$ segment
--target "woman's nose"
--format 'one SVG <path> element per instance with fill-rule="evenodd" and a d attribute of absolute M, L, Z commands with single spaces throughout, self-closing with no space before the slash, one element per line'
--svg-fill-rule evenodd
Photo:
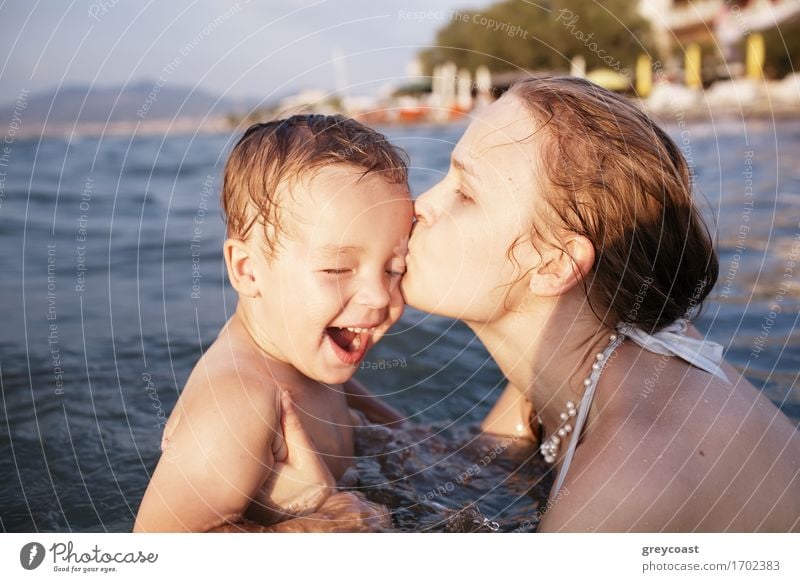
<path fill-rule="evenodd" d="M 435 219 L 438 210 L 433 202 L 432 194 L 432 190 L 429 190 L 415 199 L 414 204 L 414 212 L 416 221 L 425 224 L 431 224 Z"/>

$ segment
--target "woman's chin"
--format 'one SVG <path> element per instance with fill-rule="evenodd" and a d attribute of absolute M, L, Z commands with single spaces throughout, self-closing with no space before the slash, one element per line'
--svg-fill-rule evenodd
<path fill-rule="evenodd" d="M 407 305 L 415 309 L 428 313 L 438 315 L 448 315 L 443 311 L 447 306 L 442 303 L 442 294 L 418 284 L 412 281 L 406 286 L 402 287 L 403 296 Z"/>

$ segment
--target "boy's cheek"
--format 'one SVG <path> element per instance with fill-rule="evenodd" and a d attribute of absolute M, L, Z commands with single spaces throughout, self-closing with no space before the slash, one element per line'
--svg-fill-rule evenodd
<path fill-rule="evenodd" d="M 389 317 L 393 326 L 401 317 L 405 307 L 404 299 L 399 285 L 393 290 L 391 297 L 391 302 L 389 308 Z"/>
<path fill-rule="evenodd" d="M 387 319 L 381 327 L 381 330 L 374 336 L 373 345 L 379 343 L 390 329 L 392 327 L 398 322 L 404 310 L 404 304 L 401 297 L 399 302 L 394 301 L 394 295 L 393 300 L 389 307 L 387 315 Z"/>

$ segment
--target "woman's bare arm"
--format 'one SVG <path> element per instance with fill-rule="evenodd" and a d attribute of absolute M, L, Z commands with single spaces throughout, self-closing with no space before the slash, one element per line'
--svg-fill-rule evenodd
<path fill-rule="evenodd" d="M 354 378 L 352 378 L 343 384 L 343 386 L 348 404 L 352 408 L 362 412 L 370 422 L 396 427 L 401 426 L 405 419 L 404 415 L 393 407 L 387 404 L 374 394 L 359 381 Z"/>

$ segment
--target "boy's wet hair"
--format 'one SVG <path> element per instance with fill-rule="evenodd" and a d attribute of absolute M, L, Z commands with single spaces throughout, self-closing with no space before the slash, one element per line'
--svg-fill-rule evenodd
<path fill-rule="evenodd" d="M 294 116 L 265 123 L 256 124 L 247 129 L 232 151 L 226 165 L 221 198 L 228 237 L 246 240 L 257 223 L 263 226 L 267 253 L 272 256 L 276 255 L 281 235 L 286 234 L 286 228 L 281 219 L 281 208 L 278 193 L 280 185 L 296 183 L 300 178 L 310 178 L 321 168 L 332 165 L 348 166 L 361 171 L 363 176 L 373 172 L 389 183 L 406 184 L 408 176 L 407 156 L 403 150 L 391 144 L 385 136 L 352 119 L 339 115 L 292 115 Z"/>

